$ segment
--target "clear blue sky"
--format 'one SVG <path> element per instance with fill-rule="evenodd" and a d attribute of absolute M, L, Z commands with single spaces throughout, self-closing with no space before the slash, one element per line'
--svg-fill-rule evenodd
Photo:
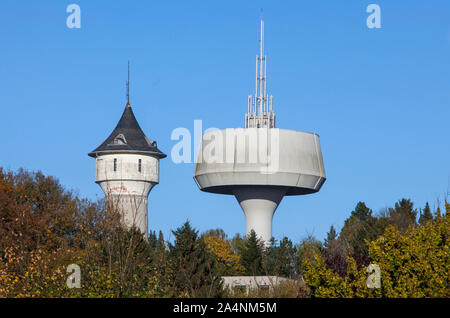
<path fill-rule="evenodd" d="M 210 194 L 199 191 L 193 179 L 194 164 L 174 164 L 169 156 L 175 142 L 169 139 L 173 129 L 183 126 L 193 131 L 193 120 L 202 119 L 204 128 L 243 127 L 248 95 L 254 92 L 254 60 L 257 53 L 260 9 L 264 9 L 266 50 L 268 57 L 268 92 L 273 95 L 278 127 L 315 132 L 320 135 L 327 177 L 326 183 L 318 194 L 285 198 L 274 215 L 273 234 L 278 239 L 285 235 L 296 241 L 310 234 L 322 240 L 331 225 L 340 228 L 358 201 L 364 201 L 376 212 L 404 197 L 412 199 L 419 208 L 428 200 L 433 208 L 449 188 L 450 168 L 450 1 L 239 1 L 28 1 L 2 0 L 0 4 L 0 85 L 1 99 L 0 130 L 0 166 L 15 170 L 22 167 L 55 176 L 66 186 L 89 198 L 104 197 L 100 187 L 94 183 L 94 160 L 86 155 L 108 136 L 118 121 L 125 105 L 125 86 L 128 58 L 132 66 L 131 100 L 134 111 L 144 131 L 169 157 L 161 161 L 160 182 L 149 195 L 149 229 L 163 231 L 166 236 L 188 218 L 198 230 L 221 227 L 230 235 L 246 232 L 244 215 L 234 197 Z M 366 8 L 372 2 L 381 6 L 382 29 L 368 29 Z M 68 29 L 66 8 L 72 2 L 81 6 L 81 29 Z"/>

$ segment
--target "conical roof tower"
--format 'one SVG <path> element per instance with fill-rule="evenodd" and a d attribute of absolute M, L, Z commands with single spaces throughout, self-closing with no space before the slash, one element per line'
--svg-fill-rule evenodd
<path fill-rule="evenodd" d="M 134 227 L 140 230 L 142 234 L 147 235 L 148 231 L 148 196 L 152 188 L 159 183 L 159 160 L 167 156 L 158 149 L 156 141 L 152 141 L 145 135 L 137 121 L 129 101 L 129 66 L 128 68 L 127 95 L 127 104 L 119 121 L 115 128 L 108 138 L 92 151 L 88 155 L 96 159 L 95 168 L 95 182 L 99 184 L 105 194 L 109 208 L 113 208 L 121 214 L 123 223 L 128 227 Z"/>

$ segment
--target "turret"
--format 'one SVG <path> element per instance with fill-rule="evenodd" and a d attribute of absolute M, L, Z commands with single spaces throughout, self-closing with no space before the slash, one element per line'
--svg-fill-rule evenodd
<path fill-rule="evenodd" d="M 157 143 L 147 138 L 141 129 L 135 117 L 129 101 L 129 95 L 127 91 L 128 101 L 124 111 L 116 127 L 106 140 L 88 155 L 95 158 L 95 181 L 103 190 L 109 204 L 120 212 L 124 224 L 128 227 L 136 226 L 145 236 L 148 232 L 148 196 L 152 188 L 159 183 L 159 160 L 167 156 L 157 148 Z"/>

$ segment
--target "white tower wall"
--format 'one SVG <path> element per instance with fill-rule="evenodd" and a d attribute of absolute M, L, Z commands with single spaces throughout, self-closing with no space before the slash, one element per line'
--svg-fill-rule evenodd
<path fill-rule="evenodd" d="M 96 157 L 95 182 L 98 183 L 104 192 L 107 199 L 112 206 L 120 212 L 122 216 L 122 220 L 127 227 L 136 226 L 143 234 L 147 235 L 148 223 L 148 196 L 151 190 L 159 181 L 159 161 L 156 157 L 140 154 L 128 154 L 119 153 L 115 154 L 106 154 Z M 139 172 L 139 160 L 141 160 L 141 168 Z"/>

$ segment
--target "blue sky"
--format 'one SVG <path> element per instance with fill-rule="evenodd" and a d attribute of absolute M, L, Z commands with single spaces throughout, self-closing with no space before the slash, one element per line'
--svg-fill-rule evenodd
<path fill-rule="evenodd" d="M 313 195 L 284 198 L 273 219 L 273 234 L 278 240 L 285 234 L 296 242 L 310 234 L 322 240 L 331 225 L 340 228 L 358 201 L 363 201 L 376 212 L 404 197 L 412 199 L 419 208 L 427 201 L 434 207 L 438 198 L 443 201 L 450 186 L 450 1 L 335 1 L 60 1 L 52 0 L 28 1 L 2 0 L 0 6 L 0 86 L 1 98 L 0 133 L 1 139 L 0 166 L 14 170 L 22 167 L 58 177 L 62 184 L 91 199 L 104 197 L 100 187 L 94 183 L 94 160 L 86 155 L 108 136 L 121 116 L 125 103 L 125 84 L 127 73 L 127 60 L 131 60 L 131 102 L 139 123 L 148 137 L 157 140 L 159 146 L 169 157 L 161 161 L 160 182 L 150 193 L 149 224 L 151 230 L 162 230 L 168 239 L 170 231 L 189 219 L 198 230 L 222 227 L 230 236 L 246 232 L 244 215 L 234 197 L 200 192 L 193 179 L 194 164 L 174 164 L 170 158 L 171 149 L 177 142 L 170 139 L 171 132 L 179 126 L 193 131 L 194 120 L 201 119 L 204 127 L 243 127 L 248 95 L 254 91 L 254 62 L 258 47 L 260 8 L 264 9 L 265 29 L 265 52 L 268 57 L 268 92 L 273 95 L 278 127 L 315 132 L 320 135 L 327 179 L 321 191 Z M 71 2 L 81 6 L 81 29 L 68 29 L 66 8 Z M 381 29 L 368 29 L 366 8 L 371 2 L 381 6 Z"/>

